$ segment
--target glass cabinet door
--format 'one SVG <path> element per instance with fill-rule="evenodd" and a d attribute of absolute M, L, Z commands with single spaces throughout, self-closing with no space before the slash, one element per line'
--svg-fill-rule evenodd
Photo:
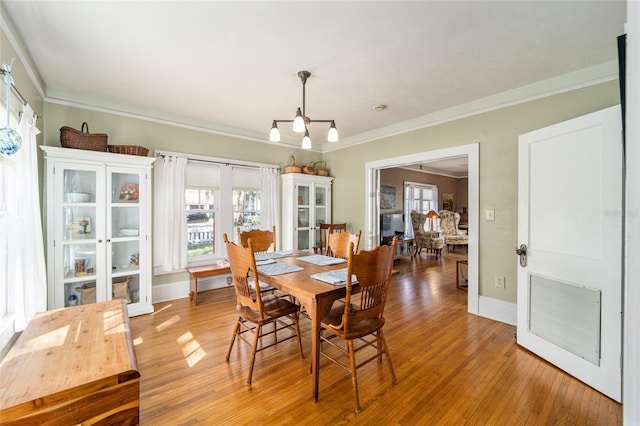
<path fill-rule="evenodd" d="M 315 186 L 314 194 L 315 202 L 314 206 L 315 228 L 315 246 L 320 239 L 320 223 L 327 223 L 327 188 L 320 186 Z"/>
<path fill-rule="evenodd" d="M 297 185 L 297 217 L 296 236 L 297 242 L 295 246 L 297 250 L 309 250 L 311 246 L 310 244 L 311 220 L 310 213 L 311 215 L 311 207 L 310 202 L 311 198 L 310 190 L 312 189 L 308 186 L 302 185 Z"/>
<path fill-rule="evenodd" d="M 107 209 L 109 216 L 107 233 L 109 237 L 111 256 L 107 256 L 107 266 L 110 272 L 109 289 L 106 299 L 123 299 L 130 303 L 140 303 L 140 253 L 141 217 L 140 202 L 141 198 L 140 189 L 140 173 L 133 173 L 123 170 L 110 170 L 108 178 L 110 193 Z"/>
<path fill-rule="evenodd" d="M 100 182 L 100 175 L 95 168 L 82 169 L 75 165 L 67 167 L 62 166 L 59 183 L 61 198 L 57 200 L 55 209 L 59 214 L 61 225 L 58 229 L 56 240 L 61 242 L 56 251 L 56 262 L 60 267 L 57 282 L 62 284 L 59 294 L 58 306 L 73 306 L 85 303 L 92 303 L 99 299 L 99 281 L 97 277 L 104 273 L 104 265 L 100 256 L 103 236 L 99 231 L 103 216 L 96 198 L 96 189 Z"/>

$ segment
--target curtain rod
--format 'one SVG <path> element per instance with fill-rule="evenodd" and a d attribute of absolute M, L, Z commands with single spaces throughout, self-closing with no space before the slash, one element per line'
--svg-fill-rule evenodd
<path fill-rule="evenodd" d="M 264 167 L 280 169 L 279 165 L 273 165 L 260 163 L 244 162 L 233 162 L 233 161 L 220 158 L 197 156 L 187 154 L 157 150 L 156 149 L 155 154 L 156 157 L 160 157 L 173 156 L 186 158 L 188 161 L 195 162 L 200 162 L 213 164 L 217 164 L 229 166 L 234 166 L 250 168 L 259 168 Z"/>
<path fill-rule="evenodd" d="M 11 84 L 11 88 L 19 98 L 22 101 L 23 105 L 27 105 L 28 103 L 26 100 L 19 91 L 16 86 L 12 83 Z M 7 73 L 6 72 L 5 70 L 0 68 L 0 74 L 2 74 L 3 76 Z"/>
<path fill-rule="evenodd" d="M 29 105 L 26 99 L 19 91 L 15 85 L 15 84 L 11 83 L 11 89 L 22 102 L 23 106 Z M 0 68 L 0 74 L 4 76 L 6 73 L 5 69 Z M 33 114 L 35 114 L 35 118 L 36 120 L 41 117 L 36 113 Z M 22 114 L 22 112 L 19 113 Z"/>

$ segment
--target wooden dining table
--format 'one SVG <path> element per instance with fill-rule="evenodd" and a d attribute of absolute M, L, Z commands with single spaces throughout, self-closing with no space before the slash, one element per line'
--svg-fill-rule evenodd
<path fill-rule="evenodd" d="M 311 359 L 312 393 L 314 400 L 318 401 L 319 391 L 320 338 L 321 321 L 329 312 L 335 300 L 346 296 L 346 285 L 333 285 L 311 277 L 311 275 L 337 269 L 343 269 L 347 267 L 347 263 L 324 266 L 320 266 L 300 260 L 299 257 L 312 255 L 308 252 L 294 252 L 294 256 L 279 258 L 276 261 L 302 267 L 303 270 L 272 276 L 259 272 L 259 280 L 269 285 L 296 298 L 305 309 L 311 321 Z"/>

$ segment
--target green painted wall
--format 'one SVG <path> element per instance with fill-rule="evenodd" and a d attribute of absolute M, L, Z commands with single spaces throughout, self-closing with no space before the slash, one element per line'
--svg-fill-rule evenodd
<path fill-rule="evenodd" d="M 480 216 L 479 243 L 479 294 L 513 303 L 516 303 L 516 258 L 514 251 L 517 241 L 517 153 L 518 135 L 620 103 L 617 80 L 489 112 L 396 136 L 382 139 L 365 144 L 326 153 L 324 157 L 332 173 L 335 177 L 333 195 L 333 219 L 337 222 L 347 222 L 355 229 L 365 229 L 365 177 L 364 166 L 367 162 L 478 142 L 480 149 L 480 188 L 479 195 L 481 216 L 485 209 L 495 209 L 496 221 L 488 222 Z M 496 289 L 494 283 L 494 275 L 506 276 L 506 289 Z"/>

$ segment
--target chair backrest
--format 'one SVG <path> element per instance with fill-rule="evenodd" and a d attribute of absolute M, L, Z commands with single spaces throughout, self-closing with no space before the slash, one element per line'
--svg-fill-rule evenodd
<path fill-rule="evenodd" d="M 460 213 L 454 212 L 447 210 L 443 210 L 439 212 L 441 219 L 440 224 L 440 228 L 444 235 L 450 236 L 458 234 L 458 226 L 460 219 Z"/>
<path fill-rule="evenodd" d="M 346 232 L 339 232 L 329 233 L 328 237 L 325 255 L 336 257 L 347 259 L 349 254 L 353 249 L 357 254 L 362 231 L 360 229 L 357 234 L 353 234 Z"/>
<path fill-rule="evenodd" d="M 326 250 L 328 238 L 329 234 L 336 232 L 346 232 L 346 223 L 319 223 L 319 230 L 320 234 L 318 250 L 315 251 L 319 254 L 326 254 Z"/>
<path fill-rule="evenodd" d="M 223 239 L 227 250 L 227 254 L 238 305 L 259 312 L 260 318 L 263 318 L 263 306 L 261 296 L 259 280 L 255 271 L 257 271 L 252 239 L 248 239 L 246 248 L 229 241 L 226 233 L 223 233 Z M 253 280 L 253 288 L 251 283 Z"/>
<path fill-rule="evenodd" d="M 416 236 L 425 232 L 424 227 L 427 218 L 425 213 L 419 213 L 415 211 L 411 211 L 411 217 L 414 234 Z"/>
<path fill-rule="evenodd" d="M 398 237 L 394 236 L 391 245 L 381 245 L 369 251 L 363 250 L 356 253 L 349 253 L 347 267 L 347 276 L 345 306 L 341 324 L 337 328 L 342 329 L 345 334 L 349 333 L 359 322 L 375 318 L 382 319 L 390 282 L 397 242 Z M 360 302 L 359 306 L 352 306 L 351 301 L 353 290 L 352 276 L 355 275 L 359 286 Z"/>
<path fill-rule="evenodd" d="M 262 252 L 272 251 L 277 251 L 276 244 L 276 228 L 274 224 L 272 230 L 264 230 L 256 229 L 242 232 L 240 227 L 237 227 L 238 240 L 241 246 L 247 248 L 249 239 L 252 239 L 254 252 Z"/>

